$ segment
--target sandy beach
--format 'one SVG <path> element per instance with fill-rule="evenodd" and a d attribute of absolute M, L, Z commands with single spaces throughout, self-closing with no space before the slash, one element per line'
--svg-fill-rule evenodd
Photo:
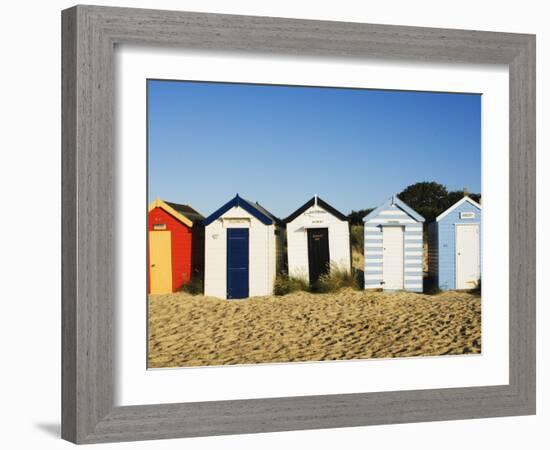
<path fill-rule="evenodd" d="M 346 290 L 335 294 L 314 294 L 299 292 L 279 297 L 264 297 L 230 301 L 181 293 L 149 296 L 149 319 L 148 366 L 152 368 L 281 362 L 447 355 L 481 353 L 481 302 L 479 296 L 463 292 L 448 292 L 435 295 L 426 295 L 403 292 L 390 293 Z"/>

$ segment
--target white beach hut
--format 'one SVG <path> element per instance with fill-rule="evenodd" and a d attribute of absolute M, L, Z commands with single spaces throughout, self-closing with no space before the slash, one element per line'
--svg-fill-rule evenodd
<path fill-rule="evenodd" d="M 365 289 L 404 290 L 422 292 L 423 288 L 423 226 L 424 218 L 394 195 L 364 218 L 364 244 L 365 266 Z"/>
<path fill-rule="evenodd" d="M 349 224 L 346 216 L 318 197 L 316 195 L 285 219 L 287 234 L 288 269 L 289 276 L 305 278 L 312 284 L 316 282 L 321 275 L 329 271 L 331 265 L 336 265 L 340 268 L 349 271 L 351 267 L 350 247 Z"/>
<path fill-rule="evenodd" d="M 228 202 L 204 220 L 205 230 L 205 295 L 228 299 L 235 299 L 272 294 L 275 278 L 282 265 L 283 255 L 283 223 L 259 204 L 244 199 L 238 195 Z"/>

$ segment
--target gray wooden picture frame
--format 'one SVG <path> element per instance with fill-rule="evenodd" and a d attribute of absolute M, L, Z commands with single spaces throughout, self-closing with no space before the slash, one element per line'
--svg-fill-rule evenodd
<path fill-rule="evenodd" d="M 78 6 L 62 11 L 62 425 L 62 437 L 76 443 L 87 443 L 279 431 L 534 414 L 535 406 L 535 35 L 504 33 L 196 13 L 87 6 Z M 510 208 L 510 296 L 509 385 L 406 391 L 132 406 L 114 406 L 113 377 L 114 233 L 115 181 L 113 125 L 114 48 L 116 44 L 151 44 L 203 50 L 218 50 L 356 58 L 379 57 L 413 60 L 505 64 L 509 67 L 510 99 L 510 174 L 509 178 Z"/>

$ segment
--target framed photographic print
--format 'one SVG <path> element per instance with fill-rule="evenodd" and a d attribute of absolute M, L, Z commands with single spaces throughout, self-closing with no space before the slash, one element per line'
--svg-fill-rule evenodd
<path fill-rule="evenodd" d="M 531 414 L 535 412 L 535 40 L 531 35 L 87 6 L 63 10 L 63 438 L 81 443 L 261 432 Z"/>

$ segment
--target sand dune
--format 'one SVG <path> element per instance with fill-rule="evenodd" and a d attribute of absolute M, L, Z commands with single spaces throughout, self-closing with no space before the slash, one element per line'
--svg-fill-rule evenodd
<path fill-rule="evenodd" d="M 310 361 L 481 353 L 481 299 L 477 296 L 462 292 L 447 292 L 433 296 L 402 292 L 390 293 L 346 290 L 335 294 L 313 294 L 301 292 L 279 297 L 265 297 L 230 301 L 181 293 L 149 296 L 149 317 L 148 366 L 152 368 L 299 361 Z"/>

